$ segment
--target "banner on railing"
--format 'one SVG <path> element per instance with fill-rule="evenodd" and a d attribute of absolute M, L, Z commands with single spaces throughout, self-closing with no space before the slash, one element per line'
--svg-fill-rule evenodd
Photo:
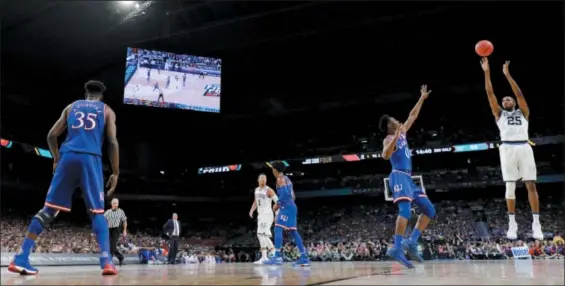
<path fill-rule="evenodd" d="M 531 259 L 531 256 L 529 252 L 529 248 L 526 246 L 523 246 L 519 247 L 512 247 L 511 250 L 514 258 L 517 259 Z"/>
<path fill-rule="evenodd" d="M 30 263 L 34 266 L 60 266 L 83 265 L 99 265 L 99 255 L 95 254 L 68 254 L 46 253 L 33 253 L 30 257 Z M 2 252 L 0 254 L 1 260 L 0 267 L 7 267 L 13 258 L 16 253 L 10 253 Z M 139 259 L 137 255 L 124 255 L 125 260 L 123 261 L 127 264 L 134 264 L 139 263 Z"/>

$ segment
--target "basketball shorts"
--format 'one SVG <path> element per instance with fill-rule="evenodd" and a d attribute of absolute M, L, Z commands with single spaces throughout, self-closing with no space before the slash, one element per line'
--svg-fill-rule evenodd
<path fill-rule="evenodd" d="M 297 209 L 296 205 L 287 205 L 283 206 L 280 206 L 278 216 L 277 214 L 275 225 L 290 230 L 296 230 L 297 228 Z"/>
<path fill-rule="evenodd" d="M 388 186 L 392 193 L 394 203 L 404 200 L 411 202 L 415 199 L 420 198 L 427 197 L 424 191 L 414 183 L 410 174 L 402 171 L 393 170 L 390 175 L 389 180 L 389 186 Z"/>
<path fill-rule="evenodd" d="M 83 153 L 66 152 L 61 155 L 60 160 L 53 176 L 51 184 L 48 192 L 46 198 L 45 206 L 51 208 L 61 211 L 67 212 L 71 211 L 73 194 L 77 187 L 81 188 L 83 197 L 87 208 L 91 213 L 100 214 L 104 214 L 104 187 L 102 165 L 102 160 L 101 156 Z"/>
<path fill-rule="evenodd" d="M 499 148 L 499 152 L 500 156 L 502 177 L 504 182 L 513 182 L 521 179 L 524 181 L 537 181 L 537 170 L 534 156 L 532 148 L 528 143 L 513 144 L 511 143 L 503 143 Z"/>
<path fill-rule="evenodd" d="M 270 237 L 272 236 L 271 229 L 274 219 L 274 217 L 272 213 L 270 214 L 259 214 L 258 217 L 258 224 L 257 233 L 260 234 L 266 235 Z"/>

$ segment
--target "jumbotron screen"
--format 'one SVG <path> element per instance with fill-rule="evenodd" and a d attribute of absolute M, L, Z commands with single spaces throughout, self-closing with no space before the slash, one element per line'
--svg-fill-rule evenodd
<path fill-rule="evenodd" d="M 173 53 L 135 48 L 128 48 L 126 64 L 125 77 L 124 104 L 180 109 L 219 113 L 220 109 L 221 87 L 221 71 L 222 65 L 220 59 L 190 55 L 173 54 Z"/>

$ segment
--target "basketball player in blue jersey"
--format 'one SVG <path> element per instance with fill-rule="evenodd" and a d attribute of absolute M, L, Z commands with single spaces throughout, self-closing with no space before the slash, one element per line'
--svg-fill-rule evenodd
<path fill-rule="evenodd" d="M 19 251 L 9 265 L 8 270 L 23 275 L 36 275 L 39 271 L 30 265 L 29 257 L 37 239 L 44 229 L 53 221 L 60 211 L 65 212 L 71 212 L 72 196 L 76 188 L 80 186 L 87 209 L 91 215 L 93 230 L 101 251 L 100 264 L 103 275 L 117 275 L 117 271 L 110 256 L 109 233 L 107 222 L 104 216 L 104 187 L 102 165 L 102 146 L 105 134 L 109 149 L 110 160 L 113 172 L 108 181 L 109 190 L 108 195 L 112 194 L 116 188 L 119 172 L 119 148 L 116 136 L 115 114 L 106 104 L 101 101 L 105 87 L 103 83 L 96 81 L 90 81 L 85 84 L 86 100 L 77 100 L 65 108 L 60 117 L 48 133 L 47 141 L 54 160 L 53 169 L 54 173 L 44 206 L 34 217 L 29 226 L 24 240 Z M 66 129 L 69 134 L 59 150 L 57 139 Z"/>
<path fill-rule="evenodd" d="M 389 178 L 389 189 L 392 190 L 393 198 L 393 202 L 398 206 L 399 214 L 396 222 L 396 226 L 394 238 L 394 246 L 387 251 L 387 255 L 392 257 L 405 266 L 410 268 L 414 267 L 412 263 L 408 261 L 404 254 L 403 248 L 407 250 L 411 257 L 415 260 L 422 262 L 423 260 L 418 253 L 417 242 L 421 234 L 426 228 L 429 223 L 435 216 L 435 209 L 423 190 L 414 184 L 411 175 L 412 166 L 411 159 L 411 152 L 407 143 L 406 134 L 418 116 L 423 103 L 431 92 L 427 90 L 427 85 L 421 86 L 421 97 L 410 113 L 408 119 L 402 124 L 392 117 L 385 115 L 382 116 L 379 123 L 380 129 L 389 135 L 384 139 L 382 157 L 386 160 L 390 160 L 392 167 L 392 171 Z M 410 238 L 403 240 L 407 224 L 411 214 L 411 202 L 414 202 L 420 210 L 421 214 Z"/>
<path fill-rule="evenodd" d="M 300 252 L 300 258 L 292 265 L 296 267 L 311 265 L 301 237 L 297 230 L 297 207 L 294 201 L 295 197 L 292 183 L 288 177 L 283 173 L 286 167 L 284 163 L 277 161 L 272 163 L 271 164 L 273 173 L 277 181 L 276 185 L 278 200 L 272 209 L 276 212 L 275 227 L 275 255 L 268 260 L 263 262 L 263 264 L 270 265 L 281 265 L 283 261 L 280 253 L 283 241 L 283 229 L 288 230 L 294 238 L 296 244 Z"/>

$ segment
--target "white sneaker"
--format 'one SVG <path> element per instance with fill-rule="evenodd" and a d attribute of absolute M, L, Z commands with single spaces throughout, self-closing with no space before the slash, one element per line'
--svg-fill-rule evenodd
<path fill-rule="evenodd" d="M 532 223 L 532 235 L 534 239 L 539 240 L 543 240 L 544 238 L 544 236 L 542 230 L 541 225 L 538 221 L 538 223 L 533 222 L 535 223 Z"/>
<path fill-rule="evenodd" d="M 254 262 L 254 264 L 263 264 L 263 260 L 264 261 L 268 259 L 264 259 L 262 256 L 260 259 Z"/>
<path fill-rule="evenodd" d="M 517 237 L 517 233 L 518 227 L 516 222 L 509 222 L 509 227 L 507 233 L 507 238 L 511 240 L 515 240 L 519 237 Z"/>

